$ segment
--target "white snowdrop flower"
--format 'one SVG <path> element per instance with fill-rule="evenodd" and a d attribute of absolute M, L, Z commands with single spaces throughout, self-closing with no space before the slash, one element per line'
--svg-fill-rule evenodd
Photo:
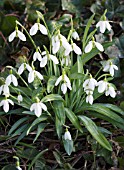
<path fill-rule="evenodd" d="M 52 50 L 53 54 L 55 54 L 59 51 L 60 47 L 60 40 L 58 35 L 55 36 L 55 34 L 52 38 Z"/>
<path fill-rule="evenodd" d="M 70 133 L 67 129 L 64 135 L 64 140 L 72 140 L 72 138 Z"/>
<path fill-rule="evenodd" d="M 7 77 L 5 81 L 6 85 L 8 85 L 9 86 L 12 82 L 14 86 L 18 86 L 18 82 L 16 77 L 12 74 L 11 74 L 8 76 Z"/>
<path fill-rule="evenodd" d="M 21 94 L 19 94 L 17 98 L 18 102 L 19 103 L 23 101 L 23 98 Z"/>
<path fill-rule="evenodd" d="M 97 83 L 98 88 L 98 92 L 101 93 L 102 93 L 106 90 L 108 83 L 106 80 L 102 80 Z"/>
<path fill-rule="evenodd" d="M 7 84 L 3 84 L 5 85 L 0 86 L 0 94 L 1 96 L 3 90 L 3 95 L 6 95 L 4 96 L 9 97 L 10 93 L 9 88 Z"/>
<path fill-rule="evenodd" d="M 32 69 L 33 70 L 29 71 L 28 78 L 28 82 L 31 83 L 34 81 L 35 76 L 36 76 L 41 80 L 43 80 L 43 76 L 41 75 L 42 74 L 37 71 Z"/>
<path fill-rule="evenodd" d="M 111 28 L 111 26 L 108 21 L 99 21 L 96 25 L 97 29 L 99 27 L 100 28 L 100 32 L 103 33 L 104 33 L 107 28 L 110 32 Z"/>
<path fill-rule="evenodd" d="M 18 30 L 16 30 L 10 34 L 9 38 L 9 42 L 13 41 L 15 37 L 18 37 L 20 40 L 25 41 L 26 41 L 26 37 L 25 36 L 22 32 L 17 29 Z"/>
<path fill-rule="evenodd" d="M 90 103 L 92 106 L 93 102 L 93 95 L 92 94 L 88 94 L 86 98 L 86 103 Z"/>
<path fill-rule="evenodd" d="M 89 53 L 92 49 L 93 48 L 96 46 L 96 47 L 99 51 L 103 52 L 104 50 L 103 46 L 98 42 L 92 41 L 90 41 L 85 48 L 84 52 L 85 50 L 85 53 Z"/>
<path fill-rule="evenodd" d="M 21 75 L 24 71 L 26 69 L 30 72 L 32 69 L 33 68 L 29 65 L 25 63 L 22 63 L 19 68 L 18 70 L 18 74 Z"/>
<path fill-rule="evenodd" d="M 114 76 L 114 70 L 118 70 L 118 67 L 112 63 L 112 60 L 108 60 L 108 62 L 107 60 L 103 66 L 104 67 L 103 71 L 108 72 L 106 71 L 110 72 L 111 76 Z"/>
<path fill-rule="evenodd" d="M 47 31 L 46 27 L 43 25 L 39 23 L 35 23 L 31 28 L 29 32 L 31 36 L 35 35 L 39 29 L 41 33 L 45 35 L 49 34 L 47 32 Z"/>
<path fill-rule="evenodd" d="M 71 60 L 69 55 L 64 57 L 63 56 L 61 63 L 62 65 L 66 64 L 64 65 L 69 66 L 71 64 Z"/>
<path fill-rule="evenodd" d="M 45 104 L 39 101 L 40 102 L 33 103 L 30 108 L 30 111 L 34 111 L 34 112 L 37 117 L 41 117 L 40 116 L 42 113 L 42 109 L 45 111 L 47 111 L 47 108 Z"/>
<path fill-rule="evenodd" d="M 72 47 L 74 51 L 77 55 L 81 55 L 82 53 L 81 49 L 74 43 L 73 42 Z"/>
<path fill-rule="evenodd" d="M 9 99 L 5 99 L 0 102 L 0 107 L 3 106 L 3 110 L 7 113 L 9 110 L 9 103 L 12 105 L 14 105 L 13 101 Z"/>
<path fill-rule="evenodd" d="M 92 75 L 90 78 L 85 80 L 83 84 L 84 89 L 85 91 L 88 90 L 88 89 L 93 91 L 94 90 L 96 85 L 97 85 L 97 81 L 93 78 L 92 79 Z"/>
<path fill-rule="evenodd" d="M 41 66 L 42 68 L 46 66 L 48 58 L 47 60 L 47 56 L 44 56 L 41 60 L 40 64 L 40 68 Z"/>
<path fill-rule="evenodd" d="M 41 55 L 37 50 L 33 55 L 33 59 L 34 61 L 38 60 L 41 61 L 42 59 Z"/>
<path fill-rule="evenodd" d="M 116 94 L 114 87 L 111 86 L 109 82 L 107 85 L 107 90 L 106 88 L 105 95 L 108 96 L 109 95 L 113 98 L 115 98 Z"/>
<path fill-rule="evenodd" d="M 56 81 L 55 86 L 57 86 L 61 81 L 65 82 L 61 85 L 61 90 L 63 93 L 64 95 L 67 91 L 67 87 L 68 88 L 71 90 L 72 90 L 71 83 L 69 79 L 66 75 L 67 74 L 64 74 L 60 76 Z"/>
<path fill-rule="evenodd" d="M 80 39 L 78 34 L 75 30 L 72 34 L 72 36 L 75 40 L 79 41 Z"/>

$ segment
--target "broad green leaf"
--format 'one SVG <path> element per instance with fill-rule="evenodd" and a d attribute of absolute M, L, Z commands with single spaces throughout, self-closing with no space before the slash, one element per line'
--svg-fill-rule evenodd
<path fill-rule="evenodd" d="M 97 141 L 98 141 L 100 145 L 101 145 L 108 150 L 112 151 L 112 148 L 110 144 L 104 136 L 100 131 L 94 122 L 89 118 L 85 116 L 78 116 L 81 122 L 83 122 L 83 123 L 87 129 L 96 140 Z"/>
<path fill-rule="evenodd" d="M 43 100 L 40 101 L 45 102 L 57 100 L 58 101 L 59 100 L 63 101 L 63 99 L 60 95 L 56 94 L 52 94 L 48 95 L 41 99 Z"/>
<path fill-rule="evenodd" d="M 80 122 L 79 122 L 77 117 L 74 112 L 73 112 L 67 108 L 65 108 L 65 112 L 68 118 L 77 129 L 82 133 L 83 133 L 83 130 L 80 124 Z"/>
<path fill-rule="evenodd" d="M 21 132 L 25 131 L 29 124 L 25 124 L 23 125 L 14 132 L 11 136 L 13 137 L 17 135 L 20 135 Z"/>
<path fill-rule="evenodd" d="M 12 126 L 10 130 L 9 129 L 8 135 L 9 135 L 16 129 L 17 129 L 18 126 L 22 124 L 24 124 L 22 123 L 26 121 L 30 118 L 29 117 L 25 117 L 20 119 L 13 125 Z"/>
<path fill-rule="evenodd" d="M 23 111 L 22 114 L 31 115 L 35 115 L 33 112 L 29 111 Z"/>
<path fill-rule="evenodd" d="M 60 167 L 64 167 L 63 166 L 65 162 L 61 154 L 60 155 L 57 151 L 53 151 L 53 154 L 57 162 L 60 166 Z"/>
<path fill-rule="evenodd" d="M 101 104 L 95 104 L 91 105 L 85 105 L 81 108 L 79 108 L 79 110 L 75 112 L 78 112 L 87 110 L 91 111 L 89 110 L 94 111 L 95 111 L 99 113 L 104 115 L 105 116 L 109 117 L 115 121 L 116 122 L 124 124 L 124 120 L 118 115 L 114 112 L 108 108 L 104 106 Z"/>
<path fill-rule="evenodd" d="M 47 149 L 46 149 L 42 151 L 38 154 L 37 155 L 32 161 L 28 168 L 28 170 L 30 170 L 36 161 L 37 160 L 46 152 L 49 150 Z"/>
<path fill-rule="evenodd" d="M 56 131 L 59 138 L 60 139 L 62 134 L 63 126 L 62 121 L 61 123 L 57 116 L 55 116 L 55 121 Z"/>
<path fill-rule="evenodd" d="M 34 143 L 42 132 L 45 128 L 47 125 L 47 123 L 41 123 L 38 125 L 36 137 L 34 138 L 33 143 Z"/>
<path fill-rule="evenodd" d="M 56 79 L 58 79 L 54 76 L 51 76 L 48 81 L 47 84 L 47 92 L 50 93 L 53 89 L 55 85 Z"/>
<path fill-rule="evenodd" d="M 40 117 L 36 118 L 30 126 L 28 130 L 27 131 L 27 135 L 28 135 L 32 127 L 36 125 L 45 120 L 47 120 L 48 116 L 47 115 L 43 115 L 43 113 Z"/>
<path fill-rule="evenodd" d="M 16 166 L 14 165 L 8 165 L 4 166 L 1 170 L 17 170 Z"/>
<path fill-rule="evenodd" d="M 73 140 L 67 140 L 69 139 L 65 140 L 63 138 L 63 142 L 65 150 L 66 151 L 68 155 L 72 155 L 71 154 L 73 150 Z"/>
<path fill-rule="evenodd" d="M 85 75 L 81 73 L 75 73 L 71 74 L 69 78 L 72 79 L 78 79 L 83 80 Z"/>

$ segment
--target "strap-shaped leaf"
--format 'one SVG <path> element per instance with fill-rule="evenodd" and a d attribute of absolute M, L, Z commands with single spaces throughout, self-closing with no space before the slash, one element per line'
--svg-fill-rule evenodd
<path fill-rule="evenodd" d="M 60 95 L 56 94 L 52 94 L 48 95 L 41 99 L 43 100 L 40 101 L 45 102 L 57 100 L 58 101 L 59 100 L 63 101 L 63 99 Z"/>
<path fill-rule="evenodd" d="M 73 113 L 70 109 L 66 108 L 65 107 L 65 112 L 67 116 L 74 126 L 82 133 L 83 133 L 83 130 L 77 117 L 74 112 Z"/>
<path fill-rule="evenodd" d="M 112 151 L 112 148 L 110 144 L 104 136 L 100 131 L 94 122 L 89 118 L 85 116 L 78 116 L 81 121 L 87 129 L 91 134 L 98 142 L 98 143 L 108 150 Z"/>
<path fill-rule="evenodd" d="M 51 76 L 48 81 L 47 84 L 47 92 L 50 93 L 53 89 L 55 85 L 56 79 L 58 79 L 54 76 Z"/>

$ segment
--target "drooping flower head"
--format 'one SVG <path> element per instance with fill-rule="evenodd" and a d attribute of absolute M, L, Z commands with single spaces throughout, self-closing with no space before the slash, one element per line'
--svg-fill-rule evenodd
<path fill-rule="evenodd" d="M 12 74 L 12 70 L 10 70 L 10 75 L 8 75 L 5 81 L 6 85 L 8 85 L 9 86 L 12 82 L 14 86 L 18 86 L 18 82 L 16 77 L 14 77 L 16 76 Z"/>
<path fill-rule="evenodd" d="M 64 135 L 64 140 L 72 140 L 71 134 L 70 133 L 66 127 L 66 131 Z"/>
<path fill-rule="evenodd" d="M 9 110 L 9 103 L 12 105 L 14 105 L 14 102 L 10 99 L 4 98 L 6 99 L 3 99 L 0 103 L 0 107 L 3 106 L 4 113 L 5 111 L 7 113 Z"/>

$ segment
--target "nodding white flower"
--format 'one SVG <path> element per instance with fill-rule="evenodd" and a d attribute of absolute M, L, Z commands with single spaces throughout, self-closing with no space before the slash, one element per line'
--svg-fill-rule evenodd
<path fill-rule="evenodd" d="M 109 71 L 112 77 L 113 75 L 114 77 L 114 70 L 118 70 L 118 67 L 112 63 L 112 60 L 107 60 L 109 61 L 105 61 L 103 65 L 104 69 L 102 70 L 106 72 Z"/>
<path fill-rule="evenodd" d="M 79 55 L 83 54 L 82 53 L 81 49 L 74 43 L 72 43 L 72 47 L 75 53 Z"/>
<path fill-rule="evenodd" d="M 28 82 L 31 83 L 34 81 L 35 76 L 36 76 L 41 80 L 43 80 L 43 76 L 41 75 L 42 74 L 37 71 L 33 69 L 29 71 L 28 78 Z"/>
<path fill-rule="evenodd" d="M 35 35 L 36 34 L 39 29 L 41 33 L 45 35 L 49 34 L 47 32 L 47 31 L 46 27 L 43 25 L 39 23 L 35 23 L 31 28 L 29 32 L 31 36 L 32 35 Z"/>
<path fill-rule="evenodd" d="M 98 92 L 101 93 L 103 93 L 107 88 L 108 82 L 106 80 L 102 80 L 97 83 L 98 88 Z"/>
<path fill-rule="evenodd" d="M 41 55 L 37 50 L 33 55 L 33 59 L 34 61 L 38 60 L 41 61 L 42 59 Z"/>
<path fill-rule="evenodd" d="M 92 106 L 93 102 L 93 95 L 89 93 L 86 98 L 86 103 L 90 103 Z"/>
<path fill-rule="evenodd" d="M 47 108 L 45 104 L 39 101 L 37 102 L 32 104 L 30 108 L 30 111 L 34 111 L 34 112 L 37 117 L 41 117 L 40 116 L 42 113 L 42 109 L 45 111 L 47 111 Z"/>
<path fill-rule="evenodd" d="M 103 46 L 98 42 L 92 41 L 90 41 L 85 48 L 84 52 L 85 50 L 85 53 L 89 53 L 92 49 L 93 48 L 96 46 L 96 47 L 99 51 L 103 52 L 104 50 Z"/>
<path fill-rule="evenodd" d="M 61 64 L 64 65 L 65 64 L 67 66 L 71 65 L 71 61 L 70 56 L 66 56 L 62 58 Z"/>
<path fill-rule="evenodd" d="M 3 106 L 3 110 L 7 113 L 9 110 L 9 103 L 12 105 L 14 105 L 13 101 L 9 99 L 5 99 L 0 102 L 0 107 Z"/>
<path fill-rule="evenodd" d="M 111 26 L 108 21 L 99 21 L 96 25 L 97 29 L 99 27 L 100 28 L 100 32 L 103 33 L 104 33 L 107 28 L 110 32 L 111 28 Z"/>
<path fill-rule="evenodd" d="M 16 75 L 11 74 L 8 76 L 7 77 L 5 81 L 6 85 L 8 85 L 9 86 L 12 82 L 14 86 L 18 86 L 18 82 L 16 77 L 14 76 Z"/>
<path fill-rule="evenodd" d="M 85 80 L 83 84 L 84 90 L 87 91 L 85 90 L 89 90 L 93 91 L 94 90 L 96 85 L 97 85 L 97 81 L 93 78 L 92 79 L 92 75 L 90 78 Z"/>
<path fill-rule="evenodd" d="M 72 36 L 75 40 L 79 41 L 80 39 L 78 34 L 75 30 L 72 34 Z"/>
<path fill-rule="evenodd" d="M 56 81 L 55 86 L 57 86 L 63 79 L 64 83 L 61 85 L 61 90 L 63 93 L 64 95 L 67 91 L 67 87 L 68 88 L 71 90 L 72 90 L 71 83 L 69 79 L 66 75 L 67 74 L 64 74 L 60 76 Z"/>
<path fill-rule="evenodd" d="M 105 93 L 106 96 L 110 95 L 112 98 L 115 98 L 116 94 L 114 87 L 111 87 L 113 86 L 109 83 L 108 82 L 107 87 Z"/>
<path fill-rule="evenodd" d="M 19 94 L 17 98 L 18 102 L 19 103 L 23 101 L 23 98 L 21 94 Z"/>
<path fill-rule="evenodd" d="M 31 66 L 27 65 L 29 64 L 23 63 L 22 63 L 19 68 L 18 70 L 18 74 L 21 75 L 26 68 L 29 72 L 30 71 L 32 70 Z"/>
<path fill-rule="evenodd" d="M 6 95 L 4 96 L 9 97 L 10 93 L 9 88 L 7 84 L 3 84 L 5 85 L 0 86 L 0 96 L 3 90 L 3 95 Z"/>
<path fill-rule="evenodd" d="M 25 41 L 26 41 L 26 37 L 25 36 L 22 32 L 17 29 L 18 30 L 16 30 L 10 34 L 9 38 L 9 42 L 13 41 L 15 37 L 18 37 L 20 40 Z"/>
<path fill-rule="evenodd" d="M 44 52 L 43 50 L 42 55 L 46 55 L 41 59 L 40 66 L 41 67 L 45 67 L 45 66 L 47 63 L 48 59 L 51 59 L 52 60 L 54 64 L 58 64 L 59 62 L 56 56 L 49 54 L 47 54 L 45 50 Z"/>
<path fill-rule="evenodd" d="M 70 132 L 67 130 L 69 129 L 67 129 L 64 135 L 64 140 L 72 140 L 72 138 Z"/>

